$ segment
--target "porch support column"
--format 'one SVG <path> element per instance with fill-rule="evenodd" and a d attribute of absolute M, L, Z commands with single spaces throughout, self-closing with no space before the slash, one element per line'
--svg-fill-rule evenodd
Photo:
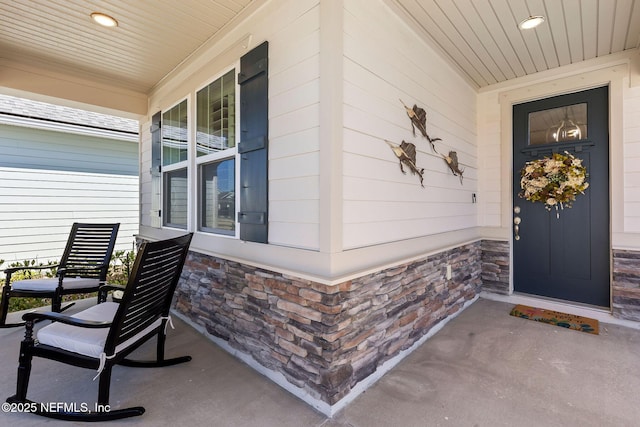
<path fill-rule="evenodd" d="M 343 191 L 343 47 L 343 15 L 344 11 L 343 0 L 320 0 L 320 58 L 319 131 L 320 140 L 319 155 L 320 168 L 319 227 L 319 242 L 320 252 L 329 256 L 329 263 L 332 264 L 331 255 L 342 251 Z"/>

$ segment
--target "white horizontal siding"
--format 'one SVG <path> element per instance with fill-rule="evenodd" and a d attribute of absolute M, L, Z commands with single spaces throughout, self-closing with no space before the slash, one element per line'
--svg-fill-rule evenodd
<path fill-rule="evenodd" d="M 640 115 L 640 87 L 626 88 L 623 104 L 624 142 L 623 154 L 624 162 L 624 231 L 631 233 L 640 233 L 640 166 L 640 123 L 638 119 Z"/>
<path fill-rule="evenodd" d="M 478 103 L 478 134 L 479 156 L 478 219 L 479 225 L 489 227 L 499 227 L 501 223 L 501 216 L 500 212 L 502 200 L 501 185 L 503 179 L 510 179 L 510 174 L 506 172 L 501 173 L 501 153 L 500 106 L 497 93 L 479 94 Z"/>
<path fill-rule="evenodd" d="M 344 221 L 343 248 L 350 249 L 477 226 L 477 207 L 472 202 L 472 194 L 477 191 L 476 94 L 435 52 L 393 15 L 383 2 L 355 0 L 345 2 L 344 29 L 344 96 L 343 213 Z M 446 155 L 451 150 L 457 152 L 461 168 L 465 169 L 463 184 L 451 172 L 441 156 L 433 152 L 427 140 L 419 135 L 413 137 L 410 121 L 400 99 L 410 107 L 416 104 L 427 111 L 427 132 L 433 138 L 443 138 L 435 144 L 438 151 Z M 424 169 L 424 189 L 419 181 L 405 166 L 406 176 L 400 172 L 398 160 L 384 141 L 386 139 L 398 144 L 403 141 L 415 143 L 417 151 L 417 166 Z"/>
<path fill-rule="evenodd" d="M 424 218 L 409 220 L 394 220 L 393 226 L 390 226 L 388 221 L 383 221 L 368 223 L 364 223 L 358 222 L 345 229 L 345 240 L 349 241 L 362 239 L 361 235 L 367 235 L 368 239 L 369 245 L 374 245 L 416 238 L 415 230 L 418 230 L 425 235 L 432 235 L 466 228 L 469 220 L 468 216 L 445 216 L 447 217 L 428 218 Z"/>
<path fill-rule="evenodd" d="M 44 262 L 50 259 L 57 260 L 62 254 L 72 222 L 117 222 L 121 223 L 116 249 L 127 250 L 132 249 L 133 235 L 138 232 L 138 145 L 130 142 L 83 136 L 11 126 L 0 125 L 0 151 L 13 154 L 0 157 L 0 258 L 5 260 L 4 267 L 13 262 L 34 259 Z"/>
<path fill-rule="evenodd" d="M 52 170 L 21 169 L 0 167 L 0 192 L 3 196 L 0 205 L 0 259 L 4 259 L 6 264 L 27 259 L 36 259 L 44 261 L 50 259 L 58 259 L 62 253 L 72 222 L 120 222 L 120 226 L 116 249 L 129 250 L 132 246 L 133 236 L 138 230 L 138 180 L 136 176 L 95 174 L 76 172 L 63 172 Z"/>
<path fill-rule="evenodd" d="M 271 244 L 317 250 L 319 246 L 319 80 L 320 19 L 318 2 L 300 2 L 293 8 L 301 11 L 290 17 L 290 23 L 284 23 L 281 29 L 269 39 L 269 144 L 269 240 Z"/>

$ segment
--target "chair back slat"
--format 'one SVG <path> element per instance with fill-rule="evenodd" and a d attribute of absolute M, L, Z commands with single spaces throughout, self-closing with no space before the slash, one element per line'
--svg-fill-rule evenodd
<path fill-rule="evenodd" d="M 155 242 L 147 242 L 142 245 L 139 251 L 125 291 L 114 319 L 105 347 L 107 354 L 118 345 L 135 336 L 150 326 L 160 318 L 168 316 L 174 291 L 179 280 L 183 265 L 187 255 L 192 234 L 188 234 L 178 238 Z"/>
<path fill-rule="evenodd" d="M 97 278 L 101 280 L 106 280 L 110 259 L 114 249 L 117 234 L 119 227 L 119 223 L 109 224 L 98 224 L 74 223 L 64 252 L 60 262 L 60 268 L 72 269 L 77 268 L 84 269 L 88 268 L 97 269 L 90 272 L 79 274 L 72 274 L 76 276 L 90 278 Z"/>

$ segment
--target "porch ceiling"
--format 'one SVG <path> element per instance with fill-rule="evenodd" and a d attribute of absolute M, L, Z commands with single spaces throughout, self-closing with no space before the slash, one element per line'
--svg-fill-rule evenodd
<path fill-rule="evenodd" d="M 481 87 L 598 57 L 638 48 L 640 44 L 640 0 L 426 0 L 389 0 L 412 25 L 452 60 L 455 65 L 477 86 Z M 534 30 L 520 30 L 518 24 L 527 17 L 538 15 L 545 17 L 545 22 Z"/>
<path fill-rule="evenodd" d="M 81 0 L 12 0 L 0 2 L 0 55 L 2 59 L 37 66 L 142 93 L 147 93 L 165 76 L 209 39 L 220 32 L 255 0 L 156 0 L 152 1 L 106 0 L 91 1 Z M 102 12 L 115 18 L 119 24 L 117 28 L 105 28 L 94 23 L 90 17 L 91 12 Z"/>
<path fill-rule="evenodd" d="M 83 0 L 13 0 L 0 2 L 0 62 L 26 64 L 31 68 L 61 75 L 69 75 L 102 85 L 147 95 L 164 77 L 208 40 L 223 33 L 241 15 L 250 13 L 266 0 L 158 0 L 153 1 L 103 0 L 89 2 Z M 431 43 L 442 51 L 477 88 L 573 63 L 626 50 L 638 49 L 640 38 L 640 0 L 599 1 L 595 0 L 384 0 Z M 120 25 L 116 28 L 102 28 L 92 22 L 88 16 L 95 11 L 103 12 L 116 18 Z M 544 15 L 547 21 L 536 29 L 525 32 L 519 30 L 517 23 L 529 15 Z"/>

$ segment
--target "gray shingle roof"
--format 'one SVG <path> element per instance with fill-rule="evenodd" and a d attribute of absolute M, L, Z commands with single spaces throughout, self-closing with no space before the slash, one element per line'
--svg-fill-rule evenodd
<path fill-rule="evenodd" d="M 10 96 L 0 94 L 0 114 L 4 113 L 33 119 L 39 119 L 96 128 L 125 132 L 131 132 L 137 134 L 139 130 L 139 123 L 135 120 L 93 112 L 57 105 Z"/>

